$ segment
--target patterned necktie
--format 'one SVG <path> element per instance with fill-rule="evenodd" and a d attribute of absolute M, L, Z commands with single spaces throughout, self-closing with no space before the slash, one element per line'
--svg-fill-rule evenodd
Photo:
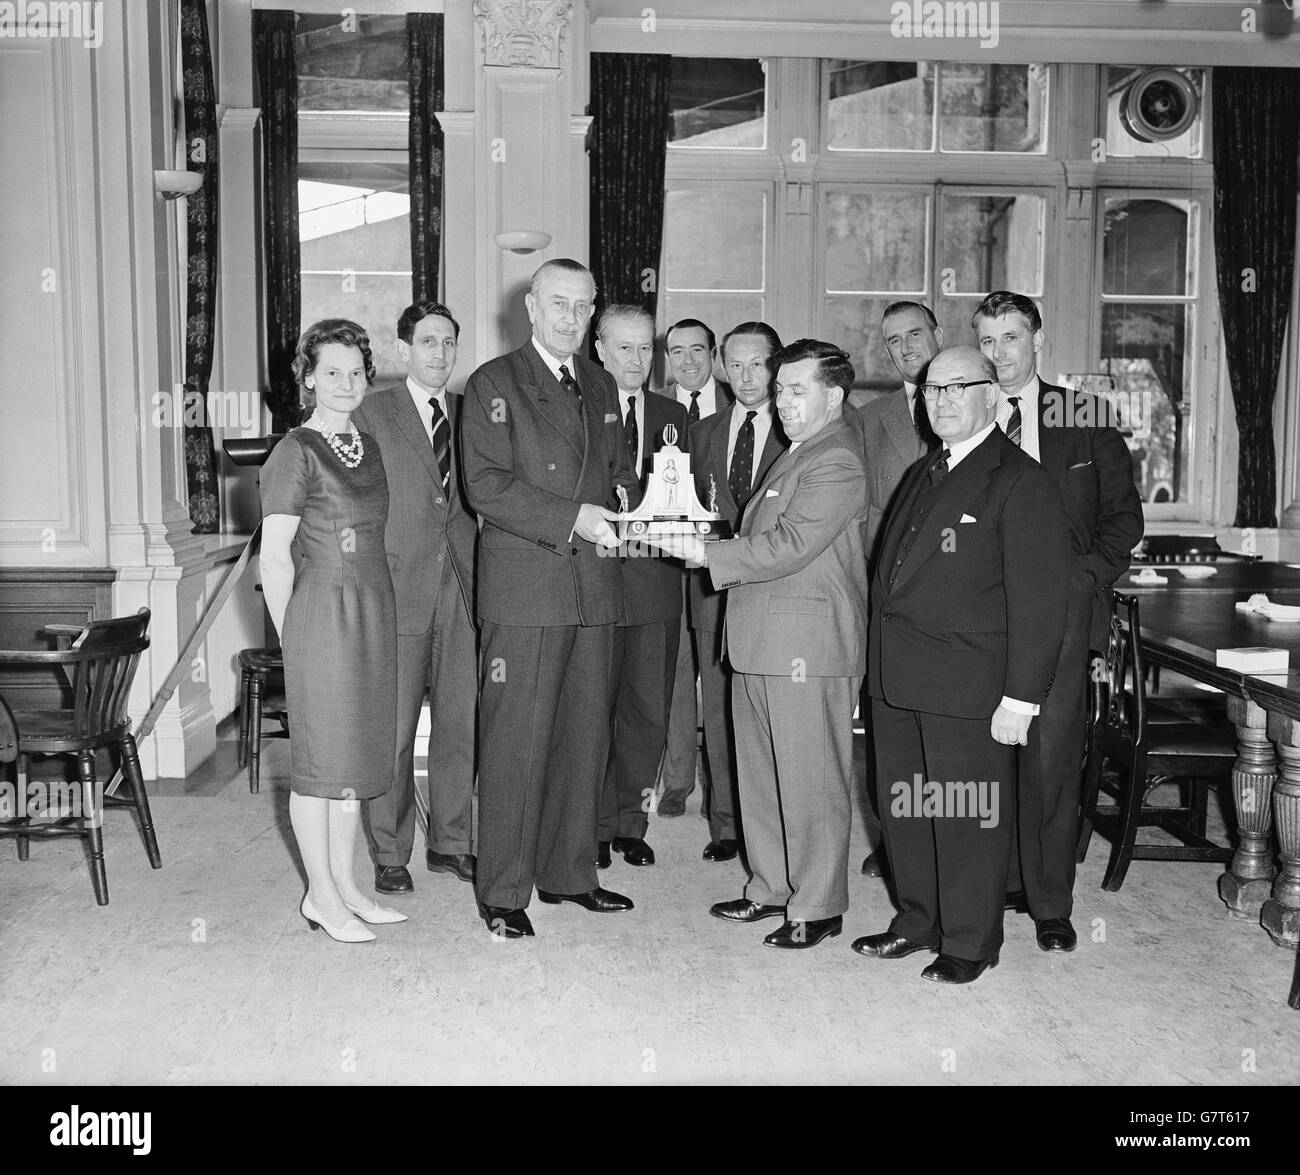
<path fill-rule="evenodd" d="M 689 406 L 687 415 L 688 421 L 688 426 L 697 424 L 701 418 L 700 413 L 699 402 L 700 390 L 695 390 L 690 393 L 691 401 Z"/>
<path fill-rule="evenodd" d="M 1009 440 L 1018 447 L 1022 445 L 1022 418 L 1019 396 L 1008 397 L 1008 401 L 1013 408 L 1004 430 Z"/>
<path fill-rule="evenodd" d="M 918 386 L 914 395 L 913 416 L 914 425 L 919 438 L 928 452 L 933 451 L 940 443 L 930 423 L 922 389 Z"/>
<path fill-rule="evenodd" d="M 450 473 L 450 431 L 449 422 L 436 397 L 429 397 L 429 403 L 432 409 L 431 439 L 439 470 L 442 488 L 445 496 L 448 489 Z"/>
<path fill-rule="evenodd" d="M 625 434 L 629 463 L 635 475 L 640 477 L 640 470 L 638 465 L 639 435 L 636 412 L 636 396 L 634 392 L 628 396 L 627 410 L 624 422 Z"/>
<path fill-rule="evenodd" d="M 753 421 L 757 411 L 751 410 L 746 412 L 746 418 L 739 429 L 729 469 L 728 484 L 733 497 L 739 507 L 743 508 L 750 494 L 754 451 L 755 447 L 755 433 Z"/>
<path fill-rule="evenodd" d="M 582 407 L 582 396 L 580 388 L 567 365 L 561 364 L 559 369 L 561 385 L 572 393 L 580 414 Z"/>
<path fill-rule="evenodd" d="M 931 466 L 929 470 L 929 479 L 932 487 L 937 487 L 947 475 L 949 471 L 948 460 L 951 451 L 945 447 L 940 453 L 938 458 Z"/>

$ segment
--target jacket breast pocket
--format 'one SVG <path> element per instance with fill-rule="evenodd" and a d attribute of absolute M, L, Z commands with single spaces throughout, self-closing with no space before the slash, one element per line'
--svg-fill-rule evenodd
<path fill-rule="evenodd" d="M 768 599 L 768 613 L 803 615 L 830 617 L 830 600 L 824 597 L 791 597 L 773 596 Z"/>

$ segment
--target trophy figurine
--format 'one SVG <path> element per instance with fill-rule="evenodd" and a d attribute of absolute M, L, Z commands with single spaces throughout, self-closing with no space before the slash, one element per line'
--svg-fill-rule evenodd
<path fill-rule="evenodd" d="M 645 539 L 649 537 L 695 534 L 706 541 L 730 537 L 731 527 L 716 510 L 717 487 L 711 475 L 708 509 L 699 501 L 688 455 L 676 446 L 677 430 L 671 423 L 663 429 L 663 445 L 653 455 L 653 462 L 642 501 L 636 510 L 629 512 L 624 497 L 620 494 L 622 509 L 618 523 L 619 541 Z"/>

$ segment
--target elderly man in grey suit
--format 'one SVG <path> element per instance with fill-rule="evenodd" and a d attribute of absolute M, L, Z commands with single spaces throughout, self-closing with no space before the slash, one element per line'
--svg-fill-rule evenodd
<path fill-rule="evenodd" d="M 456 361 L 459 326 L 449 310 L 438 302 L 420 301 L 405 309 L 397 323 L 397 348 L 409 371 L 404 383 L 373 392 L 353 415 L 358 427 L 378 440 L 391 496 L 384 541 L 398 605 L 398 716 L 393 788 L 367 802 L 367 826 L 376 866 L 375 890 L 387 894 L 412 892 L 413 884 L 407 867 L 414 845 L 415 804 L 414 758 L 417 725 L 427 688 L 430 696 L 431 726 L 428 748 L 429 811 L 426 866 L 471 882 L 474 878 L 472 803 L 475 774 L 474 742 L 477 695 L 476 631 L 473 623 L 476 520 L 463 495 L 454 441 L 461 401 L 445 388 Z"/>
<path fill-rule="evenodd" d="M 847 862 L 851 817 L 852 717 L 866 663 L 867 585 L 861 526 L 868 496 L 860 440 L 842 417 L 842 407 L 854 377 L 848 357 L 832 344 L 804 338 L 776 353 L 776 407 L 790 447 L 774 464 L 743 515 L 739 538 L 706 545 L 691 535 L 682 546 L 685 563 L 706 566 L 715 585 L 728 592 L 725 626 L 726 653 L 733 668 L 733 707 L 739 791 L 750 878 L 742 898 L 715 904 L 709 912 L 722 919 L 746 923 L 784 915 L 783 925 L 763 940 L 767 945 L 798 950 L 842 932 L 842 915 L 848 907 Z"/>
<path fill-rule="evenodd" d="M 597 814 L 609 743 L 608 715 L 615 626 L 625 615 L 622 573 L 617 559 L 606 555 L 619 546 L 615 529 L 620 486 L 637 505 L 641 490 L 628 461 L 614 379 L 579 353 L 593 308 L 595 289 L 591 271 L 572 259 L 552 259 L 536 270 L 526 302 L 533 335 L 520 349 L 481 365 L 468 380 L 460 431 L 466 495 L 483 520 L 479 549 L 477 610 L 482 627 L 480 671 L 478 898 L 481 917 L 495 936 L 515 939 L 535 933 L 526 911 L 534 886 L 545 904 L 568 902 L 597 913 L 630 910 L 634 903 L 597 885 Z"/>
<path fill-rule="evenodd" d="M 872 400 L 850 413 L 862 434 L 867 469 L 868 503 L 863 542 L 870 560 L 873 554 L 882 518 L 907 469 L 936 444 L 919 385 L 930 360 L 941 350 L 943 333 L 929 307 L 909 300 L 891 303 L 882 314 L 881 332 L 887 350 L 904 383 L 901 388 Z M 863 810 L 869 842 L 876 846 L 863 862 L 862 872 L 869 876 L 882 876 L 885 865 L 879 817 L 875 809 L 875 788 L 868 788 L 870 802 Z M 870 702 L 864 697 L 859 711 L 865 726 L 869 728 Z M 868 753 L 868 768 L 873 757 Z"/>

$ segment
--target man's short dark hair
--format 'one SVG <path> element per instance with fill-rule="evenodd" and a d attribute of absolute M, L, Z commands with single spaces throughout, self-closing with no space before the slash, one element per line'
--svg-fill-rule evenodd
<path fill-rule="evenodd" d="M 932 330 L 937 329 L 938 325 L 937 318 L 929 307 L 922 303 L 906 300 L 901 300 L 892 303 L 886 307 L 881 317 L 882 325 L 889 317 L 911 310 L 921 310 Z"/>
<path fill-rule="evenodd" d="M 805 338 L 796 341 L 778 350 L 772 357 L 773 368 L 778 369 L 783 365 L 795 363 L 810 359 L 818 361 L 815 373 L 818 382 L 824 387 L 839 387 L 846 397 L 852 388 L 856 372 L 847 353 L 837 346 L 825 341 Z"/>
<path fill-rule="evenodd" d="M 749 321 L 740 324 L 730 330 L 723 338 L 719 353 L 725 365 L 727 344 L 733 338 L 743 336 L 754 336 L 762 338 L 768 343 L 770 351 L 773 355 L 781 349 L 782 345 L 778 334 L 771 326 L 764 322 L 754 321 Z M 771 370 L 776 370 L 774 365 Z"/>
<path fill-rule="evenodd" d="M 453 325 L 454 337 L 458 341 L 460 328 L 458 322 L 446 306 L 435 301 L 423 300 L 414 303 L 406 308 L 398 319 L 396 331 L 397 337 L 409 345 L 413 342 L 414 329 L 425 317 L 432 316 L 444 317 Z"/>
<path fill-rule="evenodd" d="M 665 350 L 669 346 L 671 335 L 674 331 L 681 329 L 699 329 L 705 332 L 711 354 L 716 349 L 716 338 L 714 333 L 706 323 L 694 318 L 686 318 L 678 321 L 670 326 L 665 333 Z"/>
<path fill-rule="evenodd" d="M 1027 296 L 1009 291 L 1002 290 L 992 292 L 985 297 L 973 314 L 971 322 L 973 328 L 980 317 L 997 318 L 1009 313 L 1017 313 L 1023 316 L 1032 333 L 1042 329 L 1042 321 L 1040 313 L 1034 301 Z"/>

